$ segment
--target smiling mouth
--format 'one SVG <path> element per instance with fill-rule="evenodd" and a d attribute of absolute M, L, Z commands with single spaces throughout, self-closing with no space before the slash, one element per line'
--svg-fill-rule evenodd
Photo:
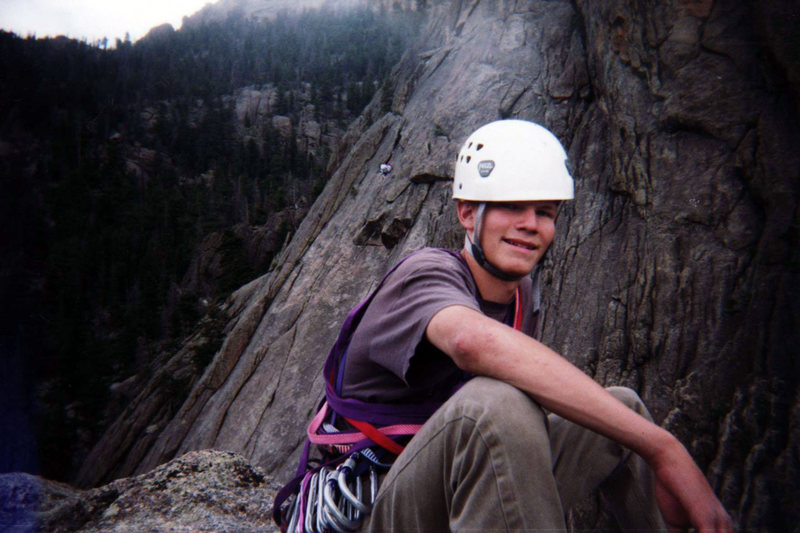
<path fill-rule="evenodd" d="M 538 246 L 528 243 L 521 241 L 510 239 L 503 239 L 503 243 L 504 242 L 513 246 L 519 248 L 527 250 L 534 251 L 538 249 Z"/>

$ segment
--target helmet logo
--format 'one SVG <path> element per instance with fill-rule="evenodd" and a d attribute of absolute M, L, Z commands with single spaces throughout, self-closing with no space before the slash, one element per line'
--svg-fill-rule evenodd
<path fill-rule="evenodd" d="M 493 170 L 495 166 L 494 161 L 490 160 L 483 160 L 478 165 L 478 172 L 481 177 L 486 178 L 490 175 Z"/>

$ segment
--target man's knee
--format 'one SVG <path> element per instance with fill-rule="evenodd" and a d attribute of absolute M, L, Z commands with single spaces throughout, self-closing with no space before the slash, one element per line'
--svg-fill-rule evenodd
<path fill-rule="evenodd" d="M 493 420 L 504 420 L 513 427 L 517 427 L 542 424 L 547 425 L 547 417 L 541 406 L 519 389 L 502 381 L 486 377 L 476 377 L 465 384 L 459 392 L 451 400 L 461 408 L 477 417 L 487 417 Z M 606 390 L 631 409 L 649 419 L 651 418 L 646 406 L 636 391 L 630 388 L 622 386 L 612 386 Z"/>
<path fill-rule="evenodd" d="M 499 430 L 512 432 L 547 431 L 547 418 L 541 407 L 526 394 L 513 386 L 495 379 L 484 377 L 476 377 L 463 386 L 461 390 L 451 399 L 454 408 L 464 415 L 473 419 L 479 425 L 486 423 Z"/>
<path fill-rule="evenodd" d="M 630 388 L 621 386 L 608 387 L 606 390 L 614 396 L 628 407 L 649 420 L 652 419 L 643 401 L 636 391 Z"/>

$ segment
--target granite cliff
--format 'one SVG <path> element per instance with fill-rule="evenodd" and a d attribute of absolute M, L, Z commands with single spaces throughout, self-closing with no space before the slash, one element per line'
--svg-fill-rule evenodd
<path fill-rule="evenodd" d="M 606 2 L 452 0 L 434 5 L 421 38 L 396 67 L 391 80 L 344 136 L 330 163 L 332 178 L 267 273 L 236 291 L 222 310 L 227 322 L 223 344 L 185 399 L 170 398 L 170 382 L 179 378 L 200 338 L 191 339 L 136 397 L 93 450 L 76 483 L 86 488 L 145 473 L 188 452 L 210 448 L 236 452 L 272 479 L 285 479 L 295 465 L 307 422 L 321 396 L 321 367 L 343 317 L 398 258 L 424 245 L 459 247 L 460 237 L 449 196 L 453 154 L 471 129 L 492 119 L 514 117 L 543 122 L 562 139 L 576 168 L 576 200 L 561 211 L 556 242 L 545 264 L 546 301 L 543 339 L 603 384 L 631 385 L 643 395 L 657 421 L 675 433 L 690 449 L 742 530 L 791 531 L 798 522 L 800 411 L 797 347 L 800 340 L 800 267 L 798 221 L 800 146 L 797 47 L 785 46 L 800 39 L 797 2 L 676 1 Z M 386 178 L 376 172 L 379 162 L 390 159 L 395 170 Z"/>

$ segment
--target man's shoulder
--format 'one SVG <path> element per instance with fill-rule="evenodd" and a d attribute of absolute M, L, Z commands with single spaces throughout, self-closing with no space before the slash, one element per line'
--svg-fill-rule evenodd
<path fill-rule="evenodd" d="M 403 259 L 397 270 L 405 273 L 426 269 L 439 269 L 459 271 L 464 271 L 468 268 L 463 262 L 457 252 L 445 249 L 428 247 L 416 251 L 410 254 Z"/>

